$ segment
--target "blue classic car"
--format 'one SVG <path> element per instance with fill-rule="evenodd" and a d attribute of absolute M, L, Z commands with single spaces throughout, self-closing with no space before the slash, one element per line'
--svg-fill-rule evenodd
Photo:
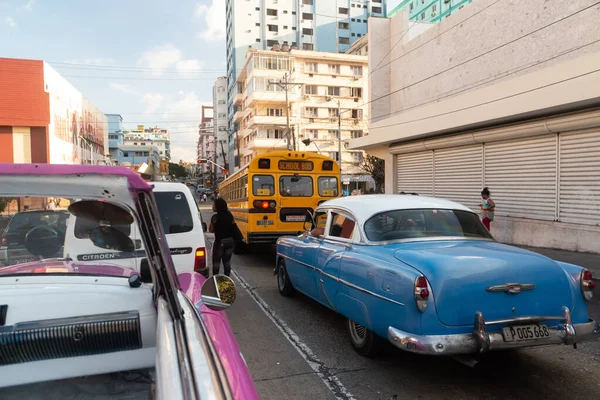
<path fill-rule="evenodd" d="M 541 255 L 495 241 L 474 212 L 461 204 L 441 199 L 407 195 L 372 195 L 340 198 L 326 202 L 307 216 L 306 232 L 296 237 L 281 237 L 277 243 L 277 262 L 275 270 L 280 294 L 290 296 L 297 290 L 346 317 L 350 342 L 358 353 L 365 356 L 375 355 L 385 337 L 401 350 L 430 355 L 474 355 L 490 351 L 555 344 L 574 345 L 600 336 L 600 326 L 588 316 L 587 302 L 591 300 L 595 286 L 590 271 L 578 266 L 555 261 Z"/>

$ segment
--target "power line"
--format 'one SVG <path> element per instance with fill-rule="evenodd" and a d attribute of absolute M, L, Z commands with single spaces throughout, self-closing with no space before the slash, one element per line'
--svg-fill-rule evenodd
<path fill-rule="evenodd" d="M 374 99 L 371 99 L 357 107 L 361 107 L 380 100 L 389 97 L 406 89 L 431 79 L 447 72 L 461 66 L 492 53 L 497 50 L 516 42 L 541 31 L 549 27 L 566 20 L 599 4 L 600 4 L 600 1 L 595 3 L 550 23 L 512 40 L 462 62 L 422 79 L 390 92 Z M 344 112 L 350 111 L 348 109 Z"/>
<path fill-rule="evenodd" d="M 492 104 L 496 102 L 520 96 L 521 95 L 530 93 L 566 82 L 596 73 L 600 72 L 600 68 L 595 70 L 548 84 L 535 88 L 527 90 L 517 93 L 492 100 L 474 105 L 465 107 L 447 112 L 416 119 L 397 123 L 379 126 L 370 129 L 380 129 L 402 125 L 414 122 L 418 122 L 438 117 L 452 114 L 476 108 L 485 105 Z"/>
<path fill-rule="evenodd" d="M 134 71 L 167 72 L 189 72 L 202 73 L 211 71 L 214 72 L 224 72 L 224 69 L 217 69 L 205 68 L 184 70 L 184 71 L 175 67 L 156 68 L 131 66 L 121 66 L 117 65 L 113 66 L 107 65 L 82 64 L 76 63 L 69 63 L 53 62 L 49 61 L 48 63 L 52 66 L 56 66 L 57 68 L 80 69 L 116 70 L 129 71 Z"/>

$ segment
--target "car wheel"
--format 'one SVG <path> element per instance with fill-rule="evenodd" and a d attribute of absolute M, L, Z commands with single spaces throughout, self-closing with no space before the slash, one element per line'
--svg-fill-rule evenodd
<path fill-rule="evenodd" d="M 347 318 L 347 323 L 346 325 L 352 347 L 359 355 L 367 357 L 375 356 L 380 350 L 382 343 L 381 338 L 365 327 Z"/>
<path fill-rule="evenodd" d="M 292 296 L 295 292 L 295 290 L 288 275 L 284 260 L 280 260 L 277 275 L 277 282 L 279 291 L 281 295 L 286 296 Z"/>

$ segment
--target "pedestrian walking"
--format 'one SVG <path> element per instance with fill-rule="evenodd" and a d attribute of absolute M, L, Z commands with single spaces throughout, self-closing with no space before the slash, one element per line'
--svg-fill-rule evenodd
<path fill-rule="evenodd" d="M 482 201 L 480 205 L 482 212 L 482 221 L 485 227 L 491 232 L 491 223 L 494 219 L 495 205 L 494 201 L 491 199 L 489 190 L 486 186 L 481 193 Z"/>
<path fill-rule="evenodd" d="M 202 197 L 202 202 L 205 203 L 207 202 L 207 196 L 205 192 Z"/>
<path fill-rule="evenodd" d="M 224 199 L 218 198 L 213 203 L 213 210 L 215 213 L 211 219 L 209 227 L 209 232 L 214 234 L 214 239 L 212 252 L 213 272 L 213 276 L 219 274 L 221 262 L 223 263 L 224 271 L 225 275 L 230 276 L 231 270 L 231 260 L 234 249 L 236 232 L 237 227 L 232 214 L 228 209 L 227 203 Z"/>

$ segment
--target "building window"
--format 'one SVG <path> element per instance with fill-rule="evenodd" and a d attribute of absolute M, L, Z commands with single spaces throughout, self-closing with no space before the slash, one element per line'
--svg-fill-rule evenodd
<path fill-rule="evenodd" d="M 339 8 L 339 14 L 349 15 L 347 14 L 349 14 L 349 10 L 348 8 L 340 7 Z"/>
<path fill-rule="evenodd" d="M 354 66 L 352 67 L 353 71 L 353 75 L 356 76 L 363 76 L 363 67 L 361 66 Z"/>
<path fill-rule="evenodd" d="M 347 37 L 339 37 L 339 44 L 349 44 L 349 38 Z"/>
<path fill-rule="evenodd" d="M 255 9 L 256 11 L 260 11 L 260 7 L 256 7 Z"/>
<path fill-rule="evenodd" d="M 292 15 L 296 15 L 296 11 L 292 11 Z"/>
<path fill-rule="evenodd" d="M 361 130 L 355 130 L 351 131 L 351 138 L 354 139 L 358 138 L 363 137 L 363 131 Z"/>
<path fill-rule="evenodd" d="M 318 72 L 318 63 L 314 62 L 306 62 L 305 65 L 305 72 L 316 73 Z"/>
<path fill-rule="evenodd" d="M 304 50 L 312 50 L 314 49 L 314 45 L 311 43 L 303 43 L 302 48 Z"/>
<path fill-rule="evenodd" d="M 302 4 L 305 5 L 313 5 L 313 0 L 302 0 Z"/>
<path fill-rule="evenodd" d="M 360 109 L 352 109 L 352 117 L 350 118 L 357 119 L 362 119 L 362 110 Z"/>
<path fill-rule="evenodd" d="M 305 131 L 305 135 L 307 138 L 314 139 L 318 139 L 318 130 L 314 129 L 306 129 Z"/>
<path fill-rule="evenodd" d="M 261 39 L 260 38 L 256 38 L 256 42 L 260 43 L 261 41 Z"/>
<path fill-rule="evenodd" d="M 339 153 L 337 152 L 328 152 L 328 157 L 335 160 L 335 161 L 339 161 L 338 158 Z"/>
<path fill-rule="evenodd" d="M 354 18 L 351 19 L 352 22 L 356 22 L 356 19 Z M 359 21 L 360 23 L 360 20 Z"/>
<path fill-rule="evenodd" d="M 271 129 L 267 130 L 267 138 L 270 139 L 279 139 L 283 138 L 283 131 L 279 129 Z"/>
<path fill-rule="evenodd" d="M 343 29 L 348 30 L 349 28 L 349 23 L 345 22 L 340 22 L 339 21 L 338 26 L 339 29 Z"/>
<path fill-rule="evenodd" d="M 305 94 L 308 95 L 318 95 L 318 86 L 314 85 L 306 85 L 305 88 Z"/>
<path fill-rule="evenodd" d="M 306 107 L 305 110 L 305 116 L 308 117 L 313 118 L 318 117 L 318 109 L 314 107 Z"/>
<path fill-rule="evenodd" d="M 329 117 L 335 118 L 339 117 L 339 109 L 337 108 L 330 108 L 329 107 L 328 112 Z"/>
<path fill-rule="evenodd" d="M 282 109 L 278 109 L 268 108 L 267 110 L 267 114 L 268 116 L 279 117 L 283 116 L 283 111 Z"/>
<path fill-rule="evenodd" d="M 355 88 L 351 88 L 351 97 L 360 98 L 362 97 L 362 88 L 358 88 L 354 87 Z"/>
<path fill-rule="evenodd" d="M 302 30 L 302 34 L 307 35 L 313 35 L 313 29 L 311 28 L 303 28 Z"/>
<path fill-rule="evenodd" d="M 267 15 L 270 16 L 276 16 L 278 15 L 278 11 L 274 9 L 267 9 Z"/>
<path fill-rule="evenodd" d="M 423 20 L 425 19 L 425 15 L 424 11 L 421 15 L 420 19 Z"/>
<path fill-rule="evenodd" d="M 373 3 L 377 3 L 381 4 L 382 2 L 382 0 L 372 0 Z"/>
<path fill-rule="evenodd" d="M 278 26 L 276 25 L 268 25 L 268 31 L 273 32 L 278 32 Z"/>
<path fill-rule="evenodd" d="M 297 30 L 296 26 L 294 26 L 293 25 L 292 30 Z"/>
<path fill-rule="evenodd" d="M 357 34 L 358 37 L 362 37 L 362 34 L 358 33 L 360 34 Z"/>
<path fill-rule="evenodd" d="M 340 65 L 338 64 L 329 64 L 328 67 L 329 73 L 334 74 L 340 74 Z"/>
<path fill-rule="evenodd" d="M 285 30 L 289 29 L 287 28 L 289 27 L 284 25 L 283 28 Z"/>
<path fill-rule="evenodd" d="M 382 12 L 382 8 L 380 7 L 372 7 L 372 12 L 375 13 L 380 13 Z"/>
<path fill-rule="evenodd" d="M 302 19 L 305 20 L 313 20 L 313 14 L 309 13 L 303 13 L 302 15 Z"/>
<path fill-rule="evenodd" d="M 409 11 L 410 11 L 412 12 L 414 7 L 413 3 L 411 2 L 409 5 Z"/>
<path fill-rule="evenodd" d="M 225 105 L 226 103 L 226 101 L 224 100 L 219 100 L 218 103 L 218 105 Z"/>
<path fill-rule="evenodd" d="M 260 23 L 255 23 L 255 26 L 260 27 Z"/>
<path fill-rule="evenodd" d="M 340 96 L 340 87 L 330 87 L 332 86 L 328 87 L 328 96 Z"/>
<path fill-rule="evenodd" d="M 351 153 L 352 156 L 352 160 L 354 163 L 358 163 L 362 162 L 363 158 L 363 153 L 361 152 L 355 152 Z"/>

